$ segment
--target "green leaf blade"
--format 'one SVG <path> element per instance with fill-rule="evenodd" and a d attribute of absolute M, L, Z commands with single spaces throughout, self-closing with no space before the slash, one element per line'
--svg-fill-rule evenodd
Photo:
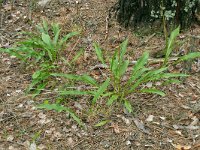
<path fill-rule="evenodd" d="M 105 120 L 101 121 L 93 126 L 98 127 L 99 127 L 103 126 L 109 122 L 111 121 L 109 120 Z"/>
<path fill-rule="evenodd" d="M 45 44 L 50 48 L 52 48 L 52 45 L 50 36 L 48 34 L 42 33 L 42 39 Z"/>
<path fill-rule="evenodd" d="M 81 119 L 78 118 L 73 111 L 66 107 L 62 106 L 58 104 L 52 104 L 44 103 L 38 106 L 37 107 L 37 108 L 50 110 L 54 110 L 58 112 L 60 112 L 64 111 L 68 112 L 71 116 L 80 126 L 84 126 L 81 120 Z"/>
<path fill-rule="evenodd" d="M 177 62 L 184 61 L 192 59 L 199 58 L 200 56 L 200 52 L 193 52 L 191 53 L 190 53 L 179 58 Z"/>
<path fill-rule="evenodd" d="M 119 77 L 122 77 L 125 73 L 127 70 L 129 64 L 129 60 L 125 60 L 121 65 L 119 69 Z"/>
<path fill-rule="evenodd" d="M 147 93 L 156 94 L 161 96 L 165 96 L 166 94 L 160 90 L 154 89 L 148 88 L 150 89 L 143 89 L 139 91 L 142 93 Z"/>
<path fill-rule="evenodd" d="M 58 91 L 60 95 L 89 95 L 90 93 L 86 91 L 74 90 L 70 90 L 68 91 Z"/>
<path fill-rule="evenodd" d="M 117 95 L 112 95 L 110 99 L 108 99 L 107 103 L 105 104 L 109 106 L 113 104 L 113 102 L 117 100 L 119 96 Z"/>
<path fill-rule="evenodd" d="M 58 77 L 62 77 L 72 80 L 81 81 L 87 84 L 93 85 L 97 86 L 98 85 L 96 81 L 96 80 L 89 76 L 85 74 L 86 75 L 76 75 L 70 74 L 56 73 L 51 73 L 52 76 Z"/>
<path fill-rule="evenodd" d="M 95 104 L 97 100 L 106 90 L 110 82 L 110 78 L 106 78 L 108 79 L 102 84 L 94 95 L 94 97 L 92 101 L 93 104 Z"/>
<path fill-rule="evenodd" d="M 104 62 L 102 51 L 97 43 L 94 43 L 93 46 L 94 46 L 97 57 L 101 62 L 103 64 L 105 64 L 105 60 Z"/>
<path fill-rule="evenodd" d="M 125 100 L 124 101 L 124 105 L 125 107 L 128 111 L 130 114 L 133 110 L 132 109 L 132 107 L 129 101 Z"/>
<path fill-rule="evenodd" d="M 128 40 L 127 38 L 120 46 L 120 62 L 119 63 L 123 62 L 124 58 L 124 56 L 127 50 Z"/>

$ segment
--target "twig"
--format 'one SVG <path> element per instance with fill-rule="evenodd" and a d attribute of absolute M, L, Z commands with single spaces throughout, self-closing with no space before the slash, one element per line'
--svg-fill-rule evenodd
<path fill-rule="evenodd" d="M 187 36 L 198 39 L 200 39 L 200 36 L 190 35 Z"/>
<path fill-rule="evenodd" d="M 158 58 L 160 59 L 153 58 L 149 58 L 148 60 L 148 64 L 155 64 L 164 62 L 164 58 Z M 99 68 L 103 69 L 107 69 L 110 67 L 108 65 L 104 64 L 99 64 L 97 65 L 96 65 L 90 68 L 90 70 L 94 70 Z M 175 61 L 178 60 L 178 57 L 171 57 L 169 60 L 169 62 Z M 130 62 L 129 66 L 135 65 L 137 62 L 138 61 L 134 60 Z"/>
<path fill-rule="evenodd" d="M 106 25 L 105 29 L 106 27 L 105 32 L 106 30 L 105 35 L 106 33 L 105 37 L 105 41 L 108 37 L 108 33 L 109 25 L 109 16 L 107 16 L 106 19 Z"/>
<path fill-rule="evenodd" d="M 71 56 L 73 51 L 79 42 L 80 40 L 80 38 L 79 38 L 74 45 L 70 51 L 69 55 L 68 56 L 68 61 L 70 57 Z"/>
<path fill-rule="evenodd" d="M 165 59 L 163 58 L 156 59 L 154 58 L 149 58 L 148 60 L 148 64 L 155 64 L 164 62 Z M 178 57 L 172 57 L 169 59 L 169 63 L 170 62 L 178 60 Z M 137 61 L 132 61 L 131 60 L 130 65 L 132 64 L 132 65 L 136 64 Z"/>
<path fill-rule="evenodd" d="M 1 19 L 0 22 L 1 20 L 0 24 L 0 28 L 4 27 L 3 26 L 4 13 L 2 11 L 1 15 Z"/>
<path fill-rule="evenodd" d="M 153 34 L 146 38 L 146 40 L 142 41 L 142 43 L 137 47 L 140 47 L 147 43 L 149 43 L 147 42 L 157 34 L 155 33 L 153 33 Z"/>
<path fill-rule="evenodd" d="M 196 148 L 200 147 L 200 144 L 198 144 L 194 146 L 193 149 Z"/>

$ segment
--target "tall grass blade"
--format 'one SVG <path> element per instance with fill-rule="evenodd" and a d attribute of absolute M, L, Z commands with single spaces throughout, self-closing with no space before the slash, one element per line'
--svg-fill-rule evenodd
<path fill-rule="evenodd" d="M 70 91 L 58 91 L 60 95 L 89 95 L 90 93 L 86 91 L 72 90 Z"/>
<path fill-rule="evenodd" d="M 120 65 L 122 61 L 123 63 L 125 53 L 126 53 L 128 43 L 128 39 L 127 39 L 121 44 L 120 49 L 120 59 L 119 57 L 120 61 L 119 59 L 120 63 L 119 61 Z"/>
<path fill-rule="evenodd" d="M 101 121 L 93 126 L 98 127 L 99 127 L 103 126 L 109 122 L 111 121 L 109 120 L 105 120 Z"/>
<path fill-rule="evenodd" d="M 118 72 L 117 68 L 118 68 L 119 61 L 117 55 L 117 50 L 115 50 L 115 52 L 112 58 L 110 65 L 111 70 L 115 78 L 116 77 L 117 77 Z"/>
<path fill-rule="evenodd" d="M 136 74 L 136 72 L 140 69 L 144 67 L 144 66 L 147 62 L 149 57 L 149 53 L 148 52 L 144 52 L 142 56 L 137 62 L 134 66 L 133 68 L 133 72 Z"/>
<path fill-rule="evenodd" d="M 148 61 L 149 53 L 147 52 L 145 52 L 142 56 L 137 62 L 134 66 L 129 80 L 127 81 L 127 85 L 128 85 L 139 77 L 146 71 L 151 70 L 149 69 L 144 67 L 144 66 L 147 62 Z"/>
<path fill-rule="evenodd" d="M 56 25 L 54 26 L 53 27 L 54 36 L 53 41 L 53 45 L 56 46 L 57 45 L 60 33 L 61 30 L 60 30 L 58 25 Z"/>
<path fill-rule="evenodd" d="M 186 55 L 179 57 L 179 58 L 176 63 L 180 63 L 179 62 L 188 60 L 198 58 L 200 57 L 200 52 L 194 52 L 190 53 Z"/>
<path fill-rule="evenodd" d="M 119 77 L 122 77 L 125 73 L 127 69 L 129 64 L 129 60 L 124 60 L 121 65 L 119 69 Z"/>
<path fill-rule="evenodd" d="M 48 29 L 49 31 L 48 27 L 48 24 L 46 20 L 44 18 L 43 21 L 43 28 L 45 32 L 43 33 L 48 34 Z"/>
<path fill-rule="evenodd" d="M 117 95 L 112 95 L 110 99 L 108 99 L 107 103 L 105 104 L 109 106 L 113 104 L 113 102 L 117 100 L 119 96 Z"/>
<path fill-rule="evenodd" d="M 145 74 L 135 82 L 129 91 L 129 93 L 133 92 L 140 84 L 147 82 L 151 80 L 151 78 L 154 78 L 158 76 L 155 76 L 161 73 L 166 70 L 167 70 L 167 67 L 164 68 L 161 68 L 157 70 L 150 71 Z"/>
<path fill-rule="evenodd" d="M 105 60 L 104 62 L 102 51 L 97 43 L 94 43 L 93 45 L 95 49 L 96 54 L 98 58 L 101 62 L 103 64 L 105 64 Z"/>
<path fill-rule="evenodd" d="M 80 58 L 84 51 L 83 49 L 80 49 L 80 52 L 79 50 L 70 62 L 70 64 L 74 63 Z"/>
<path fill-rule="evenodd" d="M 180 26 L 179 26 L 174 30 L 173 30 L 170 36 L 170 39 L 168 41 L 166 51 L 164 63 L 165 66 L 166 64 L 173 49 L 173 48 L 176 38 L 179 34 L 180 30 Z"/>
<path fill-rule="evenodd" d="M 44 104 L 46 103 L 42 104 L 36 107 L 43 109 L 52 110 L 56 110 L 54 111 L 60 112 L 64 111 L 68 112 L 71 116 L 79 125 L 83 127 L 84 125 L 81 120 L 81 119 L 78 118 L 72 110 L 66 107 L 62 106 L 58 104 Z"/>
<path fill-rule="evenodd" d="M 50 36 L 48 34 L 42 33 L 42 39 L 44 43 L 49 47 L 47 48 L 52 48 L 52 45 Z"/>
<path fill-rule="evenodd" d="M 107 78 L 107 79 L 99 88 L 94 95 L 94 97 L 92 101 L 93 104 L 95 104 L 97 100 L 106 90 L 109 84 L 110 80 L 110 78 Z"/>
<path fill-rule="evenodd" d="M 132 111 L 132 107 L 129 101 L 125 100 L 124 101 L 124 105 L 125 107 L 128 111 L 130 114 Z"/>
<path fill-rule="evenodd" d="M 127 82 L 127 85 L 129 85 L 134 81 L 136 80 L 144 74 L 145 72 L 151 70 L 148 68 L 141 68 L 141 69 L 133 73 L 130 78 Z"/>
<path fill-rule="evenodd" d="M 59 46 L 62 46 L 64 43 L 65 42 L 70 38 L 74 36 L 79 34 L 79 32 L 72 32 L 68 34 L 61 39 L 59 43 Z"/>
<path fill-rule="evenodd" d="M 144 89 L 140 90 L 140 92 L 145 93 L 157 94 L 161 96 L 165 96 L 165 93 L 160 90 L 154 89 Z"/>
<path fill-rule="evenodd" d="M 98 85 L 96 81 L 96 80 L 89 76 L 85 74 L 86 75 L 76 75 L 70 74 L 56 73 L 51 73 L 52 76 L 58 77 L 62 77 L 73 80 L 80 81 L 84 82 L 84 83 L 93 85 L 97 86 Z"/>

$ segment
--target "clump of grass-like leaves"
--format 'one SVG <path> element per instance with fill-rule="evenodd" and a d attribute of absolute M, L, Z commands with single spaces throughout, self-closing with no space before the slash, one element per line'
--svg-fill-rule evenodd
<path fill-rule="evenodd" d="M 157 86 L 152 86 L 151 88 L 147 88 L 143 86 L 141 86 L 149 82 L 154 82 L 158 81 L 163 82 L 176 83 L 178 82 L 177 78 L 182 77 L 187 77 L 188 75 L 180 73 L 172 73 L 168 72 L 168 61 L 174 45 L 176 38 L 179 34 L 179 26 L 171 34 L 166 46 L 166 53 L 163 65 L 162 65 L 157 69 L 153 69 L 147 65 L 148 63 L 149 53 L 145 52 L 137 61 L 133 67 L 131 73 L 126 74 L 130 63 L 128 59 L 125 58 L 127 48 L 128 40 L 126 40 L 121 44 L 119 49 L 116 49 L 114 54 L 109 63 L 109 67 L 111 74 L 102 84 L 98 84 L 93 78 L 87 75 L 58 74 L 52 74 L 50 75 L 64 77 L 71 80 L 80 81 L 91 86 L 94 86 L 98 89 L 94 90 L 63 90 L 58 92 L 62 95 L 90 95 L 93 97 L 92 102 L 94 105 L 100 97 L 104 97 L 107 102 L 106 105 L 111 105 L 116 102 L 122 103 L 129 112 L 133 112 L 131 103 L 135 103 L 127 97 L 132 94 L 137 93 L 149 93 L 156 94 L 161 96 L 165 96 L 165 94 L 162 90 L 154 88 Z M 102 51 L 100 47 L 96 44 L 94 44 L 95 51 L 99 60 L 102 64 L 106 65 Z M 197 53 L 191 53 L 187 55 L 180 57 L 176 62 L 176 63 L 181 61 L 195 58 L 200 56 L 200 53 L 196 52 Z M 128 80 L 122 82 L 123 76 L 128 76 Z M 113 86 L 112 91 L 111 92 L 109 86 Z"/>
<path fill-rule="evenodd" d="M 0 52 L 5 52 L 11 55 L 16 57 L 36 70 L 32 76 L 32 81 L 27 91 L 27 92 L 34 91 L 34 95 L 36 96 L 37 95 L 44 89 L 47 84 L 50 77 L 50 73 L 55 72 L 56 69 L 58 69 L 57 62 L 61 60 L 61 54 L 64 48 L 64 47 L 70 38 L 78 34 L 78 32 L 72 32 L 66 35 L 61 37 L 60 32 L 62 31 L 57 23 L 52 23 L 50 28 L 48 24 L 44 19 L 43 23 L 39 25 L 37 25 L 37 31 L 39 32 L 33 33 L 25 33 L 29 36 L 26 38 L 27 39 L 17 43 L 13 47 L 5 49 L 0 49 Z"/>

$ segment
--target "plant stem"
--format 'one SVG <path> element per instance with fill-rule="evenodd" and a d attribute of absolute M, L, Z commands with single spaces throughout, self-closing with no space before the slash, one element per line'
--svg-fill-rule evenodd
<path fill-rule="evenodd" d="M 161 1 L 162 5 L 161 8 L 162 6 L 161 11 L 163 24 L 163 30 L 165 38 L 166 44 L 167 46 L 167 34 L 166 21 L 164 11 L 164 4 L 163 0 Z"/>

